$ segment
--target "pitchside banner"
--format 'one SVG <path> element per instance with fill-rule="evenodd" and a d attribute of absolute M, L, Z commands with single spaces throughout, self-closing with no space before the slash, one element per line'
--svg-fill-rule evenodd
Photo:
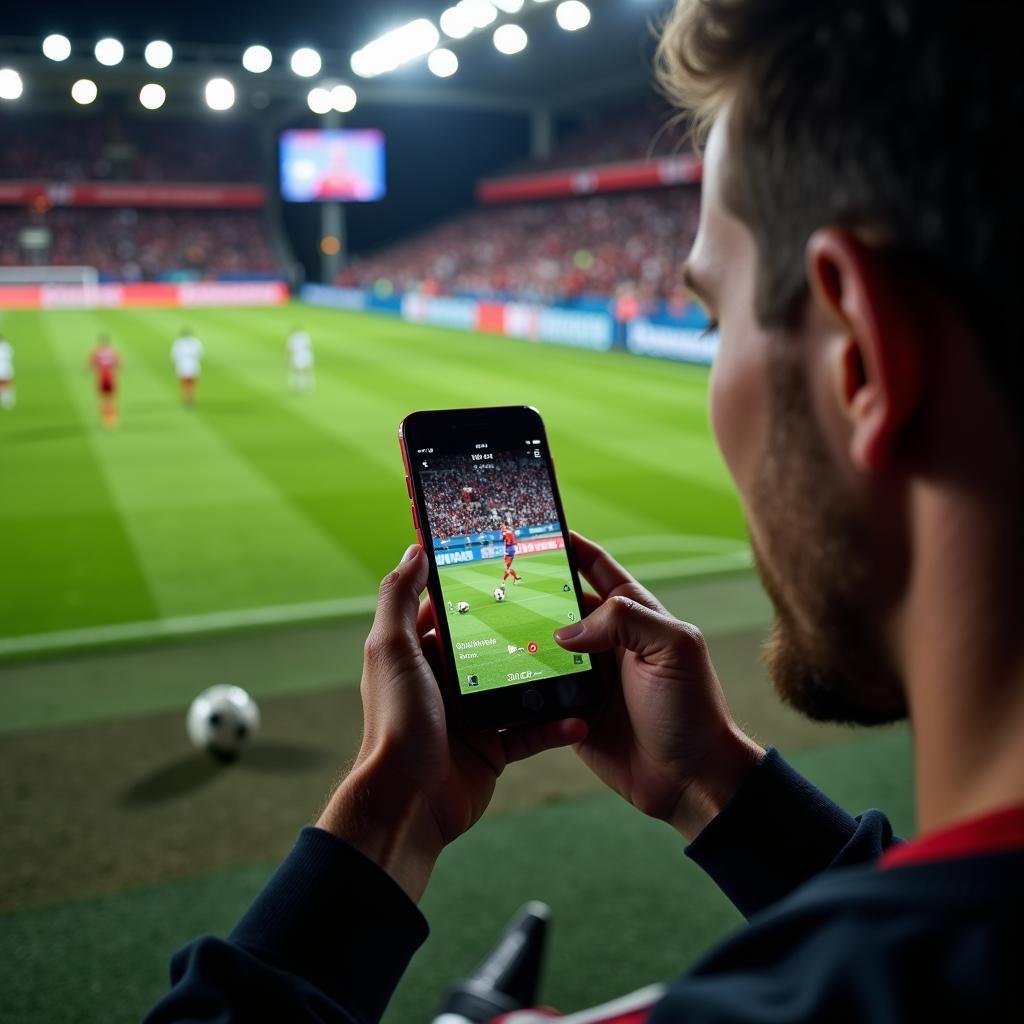
<path fill-rule="evenodd" d="M 657 323 L 645 318 L 637 318 L 626 325 L 625 339 L 627 350 L 639 355 L 655 356 L 708 365 L 713 363 L 718 347 L 718 332 L 708 333 L 706 329 Z"/>
<path fill-rule="evenodd" d="M 80 309 L 103 308 L 187 308 L 217 306 L 271 306 L 284 304 L 288 298 L 288 288 L 283 281 L 259 281 L 255 282 L 194 282 L 190 283 L 78 284 L 0 285 L 0 309 Z"/>
<path fill-rule="evenodd" d="M 495 559 L 504 556 L 505 551 L 500 532 L 494 532 L 448 538 L 434 542 L 435 558 L 439 566 L 460 564 Z M 564 549 L 564 542 L 558 523 L 528 527 L 517 531 L 516 557 L 537 553 Z M 554 534 L 549 536 L 536 536 L 539 531 Z"/>

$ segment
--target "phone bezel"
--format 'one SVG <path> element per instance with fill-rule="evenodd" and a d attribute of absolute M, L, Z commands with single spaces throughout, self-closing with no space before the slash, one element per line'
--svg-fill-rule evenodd
<path fill-rule="evenodd" d="M 571 579 L 582 618 L 587 613 L 545 427 L 539 412 L 530 405 L 422 411 L 409 414 L 399 426 L 399 436 L 417 538 L 427 553 L 430 565 L 427 585 L 435 628 L 439 639 L 445 678 L 440 681 L 451 729 L 461 731 L 491 730 L 566 717 L 590 717 L 600 706 L 604 697 L 602 680 L 591 659 L 591 669 L 534 682 L 516 683 L 471 694 L 463 693 L 458 681 L 458 668 L 444 609 L 443 597 L 419 476 L 411 467 L 415 449 L 448 444 L 472 431 L 494 437 L 541 437 L 543 455 L 564 540 Z M 544 705 L 534 710 L 524 706 L 524 695 L 529 691 L 539 692 Z"/>

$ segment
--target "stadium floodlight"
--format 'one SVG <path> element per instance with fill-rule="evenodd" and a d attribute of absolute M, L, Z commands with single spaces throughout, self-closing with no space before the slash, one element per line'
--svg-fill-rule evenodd
<path fill-rule="evenodd" d="M 124 46 L 118 39 L 107 37 L 98 41 L 95 45 L 94 52 L 96 60 L 104 66 L 116 66 L 124 59 Z"/>
<path fill-rule="evenodd" d="M 332 108 L 331 97 L 330 90 L 322 86 L 317 86 L 310 90 L 307 96 L 307 104 L 309 108 L 313 113 L 322 115 L 328 113 Z"/>
<path fill-rule="evenodd" d="M 15 70 L 11 68 L 0 68 L 0 100 L 16 100 L 22 95 L 23 89 L 23 83 L 20 74 Z"/>
<path fill-rule="evenodd" d="M 147 64 L 156 69 L 162 69 L 168 67 L 173 59 L 173 47 L 164 40 L 154 40 L 147 44 L 144 50 L 144 57 Z"/>
<path fill-rule="evenodd" d="M 434 50 L 428 55 L 427 64 L 430 71 L 437 77 L 445 78 L 454 75 L 458 69 L 459 64 L 457 56 L 452 50 L 445 48 L 439 48 Z"/>
<path fill-rule="evenodd" d="M 271 51 L 267 47 L 260 45 L 251 45 L 244 52 L 242 56 L 242 64 L 244 69 L 255 74 L 259 74 L 268 70 L 272 65 L 273 59 Z"/>
<path fill-rule="evenodd" d="M 475 29 L 484 29 L 494 22 L 498 15 L 496 7 L 488 0 L 458 0 L 457 9 L 462 9 Z"/>
<path fill-rule="evenodd" d="M 510 23 L 499 26 L 493 34 L 493 42 L 496 49 L 503 54 L 510 55 L 520 52 L 526 48 L 528 41 L 528 35 L 520 25 Z"/>
<path fill-rule="evenodd" d="M 566 31 L 574 31 L 584 28 L 591 21 L 591 14 L 589 8 L 580 0 L 563 0 L 558 6 L 555 13 L 558 24 Z"/>
<path fill-rule="evenodd" d="M 164 104 L 166 97 L 166 91 L 162 85 L 155 83 L 149 83 L 142 87 L 139 94 L 139 101 L 144 108 L 151 110 L 155 110 L 159 108 Z"/>
<path fill-rule="evenodd" d="M 458 6 L 448 8 L 442 12 L 439 21 L 442 31 L 451 38 L 458 39 L 464 38 L 473 32 L 474 26 L 472 21 L 463 9 Z"/>
<path fill-rule="evenodd" d="M 49 59 L 56 61 L 64 61 L 70 56 L 72 49 L 70 41 L 67 37 L 60 34 L 51 34 L 44 39 L 42 45 L 42 53 Z"/>
<path fill-rule="evenodd" d="M 420 18 L 399 27 L 375 39 L 353 54 L 350 61 L 353 72 L 362 77 L 372 77 L 392 71 L 403 64 L 427 54 L 436 47 L 440 39 L 438 28 L 426 18 Z"/>
<path fill-rule="evenodd" d="M 235 103 L 235 90 L 233 84 L 227 79 L 218 77 L 208 81 L 205 87 L 205 101 L 212 110 L 220 111 L 229 110 Z"/>
<path fill-rule="evenodd" d="M 71 86 L 71 95 L 74 101 L 81 105 L 88 105 L 96 100 L 98 93 L 98 89 L 96 85 L 92 80 L 86 79 L 79 79 Z"/>
<path fill-rule="evenodd" d="M 313 77 L 321 72 L 322 60 L 318 51 L 308 47 L 301 47 L 292 54 L 290 60 L 290 69 L 299 77 Z"/>
<path fill-rule="evenodd" d="M 357 101 L 357 95 L 354 89 L 350 86 L 346 84 L 340 84 L 334 86 L 330 91 L 330 101 L 332 109 L 340 113 L 349 113 L 355 108 Z"/>
<path fill-rule="evenodd" d="M 511 14 L 518 13 L 524 5 L 525 0 L 491 0 L 494 6 L 504 13 Z"/>

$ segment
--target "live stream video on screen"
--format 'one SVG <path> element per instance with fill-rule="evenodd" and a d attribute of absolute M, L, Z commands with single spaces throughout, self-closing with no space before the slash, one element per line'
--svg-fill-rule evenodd
<path fill-rule="evenodd" d="M 285 200 L 297 202 L 340 201 L 377 201 L 385 195 L 385 140 L 382 132 L 368 129 L 338 130 L 290 130 L 282 133 L 280 139 L 280 171 L 281 193 Z"/>
<path fill-rule="evenodd" d="M 589 670 L 590 657 L 562 650 L 551 637 L 554 630 L 578 620 L 580 614 L 547 465 L 540 447 L 528 447 L 521 451 L 493 451 L 483 444 L 478 451 L 461 454 L 431 455 L 421 461 L 419 471 L 426 505 L 427 521 L 462 693 L 467 694 Z"/>

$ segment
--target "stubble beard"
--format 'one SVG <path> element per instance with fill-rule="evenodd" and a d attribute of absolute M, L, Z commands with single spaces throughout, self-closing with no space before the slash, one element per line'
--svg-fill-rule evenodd
<path fill-rule="evenodd" d="M 758 538 L 753 544 L 756 568 L 775 608 L 775 618 L 762 653 L 773 684 L 784 701 L 813 720 L 863 725 L 881 724 L 906 718 L 907 708 L 902 681 L 880 638 L 878 574 L 873 570 L 867 536 L 837 478 L 815 418 L 795 343 L 774 337 L 769 372 L 772 404 L 768 447 L 755 481 L 753 504 L 757 516 Z"/>

